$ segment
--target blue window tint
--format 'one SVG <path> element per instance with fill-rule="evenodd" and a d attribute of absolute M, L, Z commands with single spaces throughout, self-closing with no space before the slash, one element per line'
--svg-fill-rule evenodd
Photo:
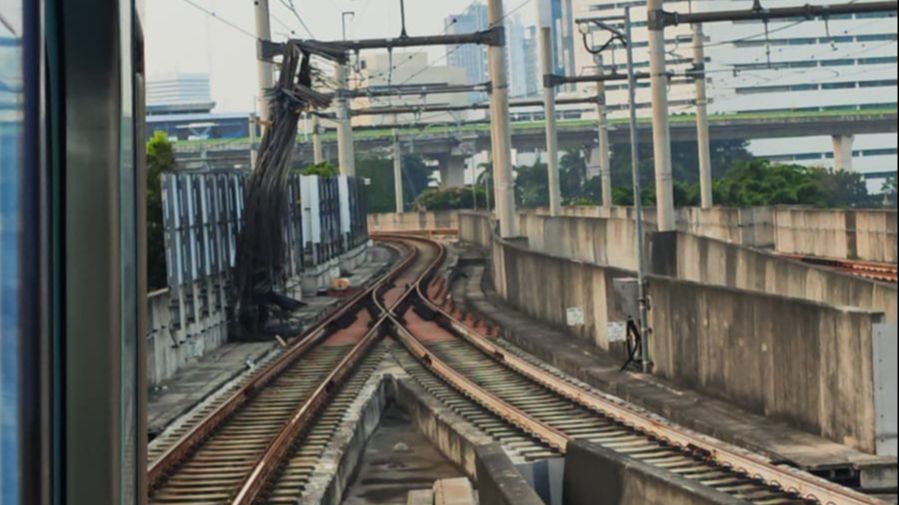
<path fill-rule="evenodd" d="M 21 217 L 19 195 L 21 191 L 23 96 L 22 10 L 23 4 L 19 1 L 0 1 L 0 503 L 14 504 L 20 500 L 19 475 L 20 444 L 19 435 L 19 392 L 20 388 L 19 353 L 19 313 Z"/>

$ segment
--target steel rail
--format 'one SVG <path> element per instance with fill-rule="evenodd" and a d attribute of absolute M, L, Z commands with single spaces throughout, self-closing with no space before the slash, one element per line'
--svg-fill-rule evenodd
<path fill-rule="evenodd" d="M 148 485 L 151 490 L 159 487 L 169 473 L 203 443 L 213 432 L 259 392 L 267 386 L 297 360 L 317 345 L 326 336 L 328 325 L 349 313 L 363 300 L 369 296 L 385 283 L 399 274 L 415 261 L 417 252 L 413 250 L 411 254 L 394 267 L 377 282 L 348 299 L 320 323 L 306 332 L 261 374 L 235 392 L 227 401 L 221 404 L 171 446 L 151 464 L 148 470 Z"/>
<path fill-rule="evenodd" d="M 368 352 L 383 335 L 384 322 L 393 318 L 392 311 L 412 293 L 423 279 L 429 276 L 443 261 L 441 257 L 430 263 L 411 285 L 407 285 L 403 292 L 389 307 L 379 300 L 379 290 L 387 286 L 385 281 L 369 292 L 381 313 L 363 338 L 351 351 L 328 375 L 310 396 L 291 417 L 270 444 L 241 484 L 237 493 L 231 503 L 233 505 L 250 505 L 258 502 L 268 487 L 270 480 L 281 466 L 297 440 L 306 432 L 332 396 L 336 395 L 341 385 L 352 373 Z M 417 248 L 411 248 L 410 261 L 404 263 L 407 268 L 420 256 Z"/>
<path fill-rule="evenodd" d="M 564 380 L 514 354 L 509 353 L 472 329 L 432 301 L 419 283 L 416 287 L 418 296 L 428 307 L 449 321 L 453 330 L 467 342 L 485 354 L 523 376 L 572 401 L 601 415 L 615 420 L 639 433 L 658 439 L 687 451 L 703 455 L 706 460 L 802 497 L 822 504 L 847 505 L 871 505 L 883 503 L 876 499 L 817 477 L 801 470 L 775 465 L 769 460 L 709 437 L 684 429 L 677 429 L 656 418 L 594 394 Z"/>

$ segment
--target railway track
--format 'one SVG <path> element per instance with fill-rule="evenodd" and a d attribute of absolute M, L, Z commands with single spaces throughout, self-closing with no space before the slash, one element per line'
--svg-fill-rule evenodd
<path fill-rule="evenodd" d="M 302 337 L 282 355 L 235 386 L 235 393 L 210 403 L 201 413 L 203 420 L 176 433 L 177 442 L 165 441 L 150 468 L 150 503 L 299 503 L 313 473 L 349 406 L 390 348 L 381 337 L 394 337 L 402 346 L 391 346 L 395 358 L 424 389 L 521 458 L 531 460 L 562 455 L 571 439 L 586 438 L 655 466 L 748 501 L 761 504 L 871 504 L 879 501 L 682 429 L 593 392 L 495 344 L 487 335 L 497 336 L 498 331 L 461 312 L 446 296 L 445 279 L 435 275 L 446 254 L 442 245 L 425 237 L 381 236 L 406 258 L 379 282 L 350 299 L 339 311 Z"/>
<path fill-rule="evenodd" d="M 243 504 L 256 503 L 272 490 L 271 483 L 276 476 L 293 476 L 290 463 L 295 461 L 295 449 L 306 450 L 318 440 L 316 429 L 326 427 L 334 409 L 346 405 L 346 398 L 340 396 L 344 386 L 363 379 L 377 360 L 379 342 L 384 333 L 387 314 L 408 295 L 420 279 L 430 271 L 434 259 L 420 256 L 417 248 L 407 248 L 404 260 L 380 281 L 350 299 L 330 317 L 308 332 L 268 366 L 254 374 L 223 402 L 213 402 L 203 419 L 183 432 L 175 443 L 167 444 L 149 468 L 149 503 L 222 503 Z M 323 418 L 326 423 L 314 423 Z"/>
<path fill-rule="evenodd" d="M 538 459 L 550 452 L 564 454 L 567 443 L 575 439 L 588 439 L 621 453 L 749 502 L 761 504 L 872 504 L 880 501 L 792 468 L 776 465 L 765 459 L 731 447 L 718 441 L 669 424 L 660 419 L 591 392 L 507 351 L 473 328 L 479 326 L 476 319 L 461 312 L 446 297 L 446 287 L 441 277 L 418 283 L 414 301 L 405 312 L 390 316 L 395 325 L 395 336 L 416 359 L 417 367 L 407 364 L 409 372 L 422 386 L 472 422 L 527 459 Z M 502 419 L 519 430 L 518 437 L 496 423 Z M 474 409 L 460 400 L 460 396 L 477 404 L 481 409 Z M 415 238 L 419 246 L 429 241 Z"/>

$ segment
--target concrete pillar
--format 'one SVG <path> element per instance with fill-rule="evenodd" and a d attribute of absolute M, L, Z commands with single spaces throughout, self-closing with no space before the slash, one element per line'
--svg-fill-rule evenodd
<path fill-rule="evenodd" d="M 561 196 L 559 170 L 558 135 L 556 121 L 555 88 L 548 80 L 548 76 L 553 73 L 552 50 L 552 35 L 550 27 L 546 26 L 541 28 L 540 44 L 542 67 L 544 75 L 544 91 L 545 130 L 546 140 L 549 202 L 550 216 L 557 216 L 561 214 Z"/>
<path fill-rule="evenodd" d="M 337 119 L 338 155 L 340 172 L 342 175 L 355 176 L 355 158 L 349 101 L 345 95 L 348 85 L 347 68 L 345 64 L 336 64 L 337 95 L 336 106 Z"/>
<path fill-rule="evenodd" d="M 263 125 L 263 132 L 270 119 L 270 114 L 268 102 L 266 95 L 274 86 L 274 66 L 270 63 L 257 58 L 257 67 L 259 115 Z M 255 26 L 257 39 L 261 41 L 271 41 L 270 13 L 269 12 L 269 0 L 255 0 Z"/>
<path fill-rule="evenodd" d="M 446 155 L 438 159 L 439 165 L 439 169 L 441 180 L 441 188 L 445 189 L 449 188 L 464 187 L 465 183 L 466 157 L 459 155 Z"/>
<path fill-rule="evenodd" d="M 660 14 L 663 6 L 663 0 L 647 0 L 649 35 L 650 69 L 651 78 L 653 142 L 658 222 L 658 231 L 673 231 L 677 228 L 675 221 L 670 139 L 669 108 L 667 92 L 668 81 L 667 77 L 664 28 Z"/>
<path fill-rule="evenodd" d="M 500 236 L 505 237 L 516 237 L 517 227 L 515 207 L 513 172 L 511 160 L 511 136 L 509 106 L 509 88 L 504 44 L 500 46 L 490 46 L 488 50 L 488 58 L 489 76 L 492 83 L 491 98 L 491 133 L 493 170 L 496 199 L 496 212 L 500 225 Z M 488 0 L 488 23 L 489 27 L 502 26 L 504 17 L 502 0 Z"/>
<path fill-rule="evenodd" d="M 312 133 L 313 155 L 313 161 L 316 165 L 324 162 L 324 158 L 321 137 L 321 125 L 319 116 L 313 114 L 312 121 Z"/>
<path fill-rule="evenodd" d="M 402 173 L 402 155 L 398 129 L 393 129 L 393 158 L 394 172 L 396 213 L 400 214 L 404 212 L 404 193 Z"/>
<path fill-rule="evenodd" d="M 853 171 L 853 155 L 854 135 L 834 135 L 832 138 L 833 142 L 834 158 L 834 168 L 838 170 Z"/>
<path fill-rule="evenodd" d="M 258 152 L 256 144 L 257 142 L 257 119 L 255 114 L 250 113 L 248 120 L 248 128 L 250 147 L 250 171 L 255 170 L 258 158 Z"/>
<path fill-rule="evenodd" d="M 706 84 L 704 48 L 704 38 L 701 24 L 692 24 L 693 38 L 694 70 L 698 73 L 695 77 L 697 140 L 701 195 L 701 205 L 703 209 L 713 208 L 712 177 L 712 172 L 709 129 Z"/>
<path fill-rule="evenodd" d="M 597 82 L 597 90 L 598 140 L 598 149 L 596 162 L 599 168 L 599 173 L 601 185 L 601 206 L 608 208 L 613 206 L 611 169 L 610 164 L 610 150 L 605 85 L 603 81 Z M 596 55 L 596 61 L 597 75 L 601 77 L 604 73 L 603 60 L 601 55 Z"/>

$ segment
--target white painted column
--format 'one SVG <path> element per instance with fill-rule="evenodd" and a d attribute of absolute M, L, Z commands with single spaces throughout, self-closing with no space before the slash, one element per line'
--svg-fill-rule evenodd
<path fill-rule="evenodd" d="M 610 150 L 605 85 L 604 81 L 599 81 L 596 88 L 597 98 L 598 132 L 598 160 L 596 160 L 599 167 L 599 171 L 601 186 L 601 205 L 606 208 L 611 208 L 613 204 L 611 171 L 610 162 Z M 597 54 L 596 59 L 596 72 L 599 77 L 604 75 L 603 58 Z"/>
<path fill-rule="evenodd" d="M 544 90 L 545 131 L 546 141 L 549 203 L 550 216 L 559 216 L 561 212 L 561 197 L 559 169 L 559 157 L 557 123 L 556 119 L 555 88 L 547 79 L 549 75 L 553 73 L 552 54 L 552 35 L 550 26 L 542 26 L 540 30 L 540 44 L 542 67 L 544 78 Z"/>
<path fill-rule="evenodd" d="M 853 171 L 853 157 L 854 135 L 834 135 L 832 138 L 833 142 L 834 162 L 835 169 L 849 171 Z"/>
<path fill-rule="evenodd" d="M 667 77 L 664 28 L 657 14 L 662 10 L 664 0 L 647 0 L 649 32 L 649 41 L 652 107 L 653 143 L 658 221 L 658 231 L 674 231 L 676 227 L 674 209 L 674 202 L 672 172 L 668 97 L 667 93 L 668 81 Z"/>
<path fill-rule="evenodd" d="M 315 165 L 322 163 L 324 160 L 321 136 L 321 126 L 320 119 L 318 115 L 313 114 L 312 119 L 312 134 L 313 156 L 313 161 Z"/>
<path fill-rule="evenodd" d="M 348 87 L 348 83 L 347 68 L 345 64 L 336 64 L 337 96 L 336 104 L 337 112 L 337 125 L 339 168 L 342 175 L 355 176 L 355 160 L 353 135 L 349 104 L 349 100 L 344 94 Z"/>
<path fill-rule="evenodd" d="M 259 115 L 263 126 L 263 132 L 270 119 L 270 114 L 268 102 L 266 95 L 274 86 L 274 66 L 270 63 L 257 58 L 257 67 Z M 269 12 L 269 0 L 255 0 L 255 26 L 257 39 L 263 41 L 271 41 L 270 13 Z"/>
<path fill-rule="evenodd" d="M 706 88 L 707 79 L 705 73 L 704 38 L 701 24 L 692 24 L 693 36 L 694 70 L 699 73 L 694 78 L 695 86 L 697 138 L 698 156 L 700 176 L 701 206 L 704 210 L 714 206 L 712 187 L 712 171 L 708 114 L 708 102 Z"/>
<path fill-rule="evenodd" d="M 517 236 L 517 227 L 515 207 L 513 171 L 511 159 L 511 136 L 509 106 L 509 93 L 507 69 L 505 58 L 505 43 L 500 46 L 491 46 L 488 50 L 489 77 L 492 83 L 491 100 L 491 131 L 493 172 L 496 198 L 496 212 L 500 225 L 500 234 L 503 238 Z M 504 16 L 502 0 L 488 0 L 488 23 L 489 27 L 502 26 Z"/>
<path fill-rule="evenodd" d="M 402 173 L 402 157 L 401 146 L 399 138 L 399 134 L 397 129 L 393 129 L 393 156 L 394 182 L 396 209 L 396 213 L 400 214 L 404 212 L 404 193 Z"/>

